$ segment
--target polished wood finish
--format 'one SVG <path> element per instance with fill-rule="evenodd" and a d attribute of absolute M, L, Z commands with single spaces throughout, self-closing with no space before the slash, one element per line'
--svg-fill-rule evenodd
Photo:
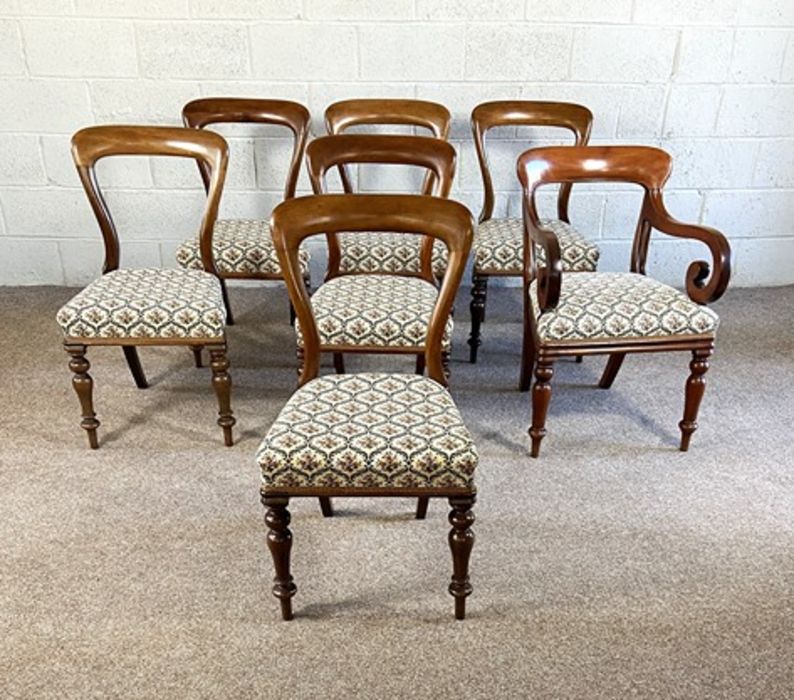
<path fill-rule="evenodd" d="M 672 158 L 661 149 L 643 146 L 553 147 L 530 149 L 518 158 L 518 174 L 523 188 L 524 218 L 524 346 L 520 387 L 528 388 L 527 376 L 534 363 L 536 380 L 533 390 L 533 415 L 530 431 L 533 457 L 538 455 L 541 440 L 545 434 L 545 417 L 551 392 L 552 362 L 561 357 L 607 354 L 609 359 L 599 384 L 603 388 L 610 388 L 627 354 L 642 352 L 687 351 L 694 353 L 687 384 L 685 413 L 680 425 L 682 435 L 680 449 L 686 451 L 697 424 L 696 419 L 705 384 L 703 379 L 714 344 L 714 334 L 649 337 L 630 339 L 600 339 L 596 341 L 542 342 L 538 336 L 529 293 L 530 284 L 536 280 L 538 302 L 541 312 L 555 309 L 559 302 L 563 273 L 558 241 L 554 233 L 540 225 L 535 199 L 538 188 L 547 184 L 607 181 L 633 183 L 643 188 L 644 196 L 633 242 L 630 270 L 644 275 L 652 230 L 705 243 L 712 255 L 711 261 L 696 260 L 690 264 L 685 275 L 686 292 L 692 301 L 703 305 L 716 300 L 726 291 L 731 271 L 731 251 L 727 240 L 722 233 L 710 227 L 680 222 L 670 216 L 664 205 L 663 189 L 672 168 Z M 542 247 L 546 256 L 546 265 L 538 267 L 534 255 L 534 244 Z"/>
<path fill-rule="evenodd" d="M 228 148 L 225 140 L 218 134 L 179 127 L 151 126 L 105 125 L 83 128 L 72 137 L 72 153 L 79 177 L 98 222 L 105 247 L 103 274 L 119 269 L 120 260 L 120 243 L 116 228 L 96 177 L 96 164 L 101 159 L 119 155 L 162 156 L 192 158 L 198 163 L 205 181 L 206 201 L 199 228 L 199 243 L 202 262 L 206 271 L 217 276 L 212 253 L 212 238 L 228 162 Z M 92 448 L 98 447 L 96 429 L 100 423 L 93 416 L 92 381 L 87 372 L 89 364 L 84 355 L 88 346 L 121 346 L 135 383 L 140 389 L 148 386 L 137 350 L 138 346 L 186 346 L 192 348 L 196 365 L 200 366 L 202 348 L 208 347 L 213 355 L 214 384 L 221 407 L 221 418 L 217 421 L 223 429 L 225 444 L 232 445 L 231 429 L 235 422 L 229 404 L 230 385 L 225 338 L 65 337 L 63 345 L 71 357 L 70 366 L 75 374 L 73 382 L 79 396 L 83 413 L 82 426 L 89 432 L 89 442 Z"/>
<path fill-rule="evenodd" d="M 299 381 L 301 387 L 319 375 L 321 347 L 309 296 L 301 282 L 298 260 L 299 245 L 310 236 L 343 231 L 399 231 L 420 232 L 444 243 L 449 251 L 449 260 L 429 326 L 424 352 L 428 377 L 446 386 L 441 346 L 445 324 L 450 313 L 471 245 L 473 226 L 472 216 L 462 204 L 439 198 L 413 195 L 370 195 L 326 194 L 299 198 L 284 202 L 275 209 L 271 221 L 272 232 L 289 293 L 304 335 L 303 366 Z M 462 619 L 465 614 L 465 598 L 472 592 L 468 577 L 468 561 L 473 539 L 470 527 L 473 521 L 471 510 L 475 494 L 470 488 L 395 488 L 261 487 L 262 501 L 268 509 L 269 544 L 276 568 L 274 595 L 281 601 L 283 619 L 292 618 L 291 598 L 295 590 L 289 570 L 289 549 L 291 545 L 286 508 L 289 498 L 302 496 L 320 498 L 324 516 L 331 515 L 331 497 L 419 497 L 426 504 L 427 499 L 439 497 L 450 499 L 452 507 L 450 544 L 453 556 L 453 574 L 450 592 L 455 598 L 456 617 Z"/>
<path fill-rule="evenodd" d="M 473 109 L 471 117 L 472 133 L 483 183 L 483 206 L 479 216 L 479 224 L 493 218 L 495 199 L 493 181 L 486 149 L 486 135 L 492 128 L 522 126 L 553 127 L 568 130 L 573 134 L 575 146 L 587 145 L 592 130 L 593 114 L 587 107 L 575 103 L 517 100 L 484 102 Z M 486 275 L 473 271 L 470 311 L 472 328 L 468 342 L 470 350 L 470 363 L 476 363 L 478 350 L 481 344 L 481 326 L 485 318 L 488 276 L 518 276 L 513 273 L 507 273 Z M 557 202 L 557 215 L 560 220 L 570 223 L 568 209 L 573 183 L 563 183 L 559 190 Z"/>

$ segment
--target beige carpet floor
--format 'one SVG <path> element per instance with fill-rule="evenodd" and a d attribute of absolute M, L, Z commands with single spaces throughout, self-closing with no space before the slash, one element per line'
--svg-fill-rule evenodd
<path fill-rule="evenodd" d="M 341 500 L 338 518 L 323 520 L 313 500 L 296 501 L 293 513 L 296 620 L 283 624 L 270 592 L 271 566 L 265 544 L 254 449 L 294 386 L 293 337 L 283 288 L 232 289 L 239 322 L 230 332 L 237 444 L 223 448 L 207 369 L 194 369 L 188 350 L 144 349 L 142 359 L 153 386 L 136 391 L 118 348 L 91 351 L 102 449 L 88 451 L 53 316 L 73 290 L 58 288 L 0 289 L 0 697 L 259 698 L 793 698 L 794 683 L 794 288 L 731 292 L 715 307 L 724 320 L 692 449 L 687 455 L 676 451 L 688 356 L 630 357 L 610 392 L 595 388 L 604 360 L 560 363 L 541 459 L 527 456 L 528 397 L 515 391 L 520 333 L 517 289 L 492 290 L 480 364 L 466 364 L 467 289 L 458 306 L 452 392 L 478 442 L 481 459 L 469 619 L 456 623 L 447 586 L 451 565 L 447 547 L 446 503 L 433 501 L 426 522 L 411 520 L 412 501 Z M 347 369 L 389 367 L 411 372 L 410 360 L 355 360 Z"/>

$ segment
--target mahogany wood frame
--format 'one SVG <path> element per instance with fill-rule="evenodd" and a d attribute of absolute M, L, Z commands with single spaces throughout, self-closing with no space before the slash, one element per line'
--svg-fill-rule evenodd
<path fill-rule="evenodd" d="M 609 360 L 599 383 L 600 388 L 610 388 L 627 353 L 689 351 L 692 355 L 686 389 L 684 416 L 679 425 L 681 432 L 680 450 L 686 451 L 697 425 L 697 415 L 705 384 L 704 376 L 714 346 L 715 334 L 690 335 L 589 341 L 544 341 L 540 339 L 529 293 L 530 284 L 536 280 L 538 302 L 541 312 L 554 309 L 559 302 L 563 273 L 558 240 L 552 231 L 541 227 L 534 196 L 540 186 L 551 183 L 564 184 L 604 181 L 633 183 L 643 187 L 644 196 L 633 242 L 630 271 L 644 276 L 652 229 L 675 237 L 698 240 L 709 247 L 712 261 L 695 260 L 686 271 L 686 292 L 692 301 L 704 305 L 719 299 L 728 287 L 731 270 L 731 249 L 725 236 L 714 228 L 677 221 L 666 211 L 662 191 L 671 171 L 672 158 L 661 149 L 642 146 L 540 147 L 526 151 L 518 159 L 517 168 L 523 191 L 524 251 L 523 290 L 524 308 L 524 330 L 520 390 L 528 390 L 534 368 L 535 381 L 532 394 L 531 455 L 537 458 L 541 441 L 546 434 L 545 421 L 550 398 L 554 362 L 558 357 L 609 354 Z M 534 244 L 541 247 L 547 257 L 545 267 L 536 267 Z"/>
<path fill-rule="evenodd" d="M 219 97 L 209 97 L 190 101 L 181 109 L 184 126 L 195 129 L 204 129 L 220 123 L 242 123 L 280 126 L 289 129 L 293 136 L 293 150 L 284 190 L 284 200 L 295 197 L 296 189 L 310 128 L 311 118 L 309 111 L 304 105 L 293 101 L 273 99 Z M 230 326 L 234 321 L 226 286 L 225 279 L 282 280 L 282 275 L 278 274 L 254 272 L 219 272 L 227 315 Z M 199 169 L 206 189 L 208 185 L 207 169 L 199 162 Z M 305 284 L 310 285 L 307 272 Z"/>
<path fill-rule="evenodd" d="M 212 237 L 228 162 L 228 146 L 220 135 L 210 132 L 200 132 L 182 127 L 106 125 L 90 127 L 78 131 L 72 138 L 72 155 L 82 184 L 99 225 L 105 248 L 105 258 L 102 274 L 118 270 L 120 262 L 120 245 L 116 228 L 96 178 L 95 165 L 102 158 L 121 155 L 135 155 L 189 157 L 202 164 L 206 177 L 207 200 L 201 221 L 199 239 L 202 262 L 206 271 L 217 276 L 212 253 Z M 197 352 L 204 348 L 208 349 L 213 376 L 212 380 L 219 406 L 218 426 L 222 427 L 225 445 L 233 445 L 232 428 L 235 422 L 230 405 L 231 379 L 229 375 L 226 336 L 213 338 L 146 338 L 64 337 L 64 346 L 70 357 L 69 366 L 73 373 L 73 385 L 80 401 L 82 412 L 81 426 L 87 431 L 90 448 L 98 448 L 97 428 L 99 424 L 94 411 L 92 392 L 94 383 L 88 372 L 90 365 L 85 356 L 88 346 L 121 346 L 136 385 L 141 389 L 148 386 L 137 352 L 137 346 L 187 346 Z"/>
<path fill-rule="evenodd" d="M 495 203 L 494 188 L 485 145 L 486 134 L 491 128 L 511 126 L 531 126 L 563 128 L 573 133 L 575 146 L 587 145 L 592 130 L 593 114 L 587 107 L 573 103 L 540 101 L 511 100 L 486 102 L 475 107 L 471 115 L 471 127 L 483 183 L 484 201 L 478 220 L 480 224 L 492 218 Z M 470 310 L 472 327 L 469 340 L 470 362 L 475 364 L 481 342 L 481 326 L 485 319 L 485 313 L 488 278 L 492 276 L 513 277 L 521 276 L 511 272 L 495 272 L 484 274 L 473 269 Z M 557 203 L 557 215 L 560 220 L 570 224 L 568 208 L 573 183 L 563 183 L 559 191 Z"/>
<path fill-rule="evenodd" d="M 306 354 L 299 382 L 301 387 L 319 376 L 321 349 L 318 332 L 309 297 L 301 282 L 298 261 L 298 248 L 306 237 L 337 231 L 419 231 L 442 241 L 449 250 L 449 261 L 429 326 L 424 351 L 429 378 L 446 387 L 446 379 L 441 356 L 441 347 L 446 320 L 449 316 L 468 256 L 473 235 L 473 222 L 467 209 L 461 204 L 443 199 L 412 195 L 371 195 L 327 194 L 298 198 L 282 203 L 275 209 L 271 221 L 272 232 L 290 296 L 303 331 Z M 465 618 L 465 600 L 472 590 L 468 575 L 468 562 L 474 538 L 471 528 L 474 518 L 472 511 L 476 496 L 475 488 L 389 488 L 263 487 L 260 491 L 263 504 L 267 508 L 268 544 L 275 566 L 273 593 L 280 601 L 283 620 L 293 619 L 291 599 L 297 591 L 290 570 L 291 533 L 289 529 L 290 516 L 287 507 L 291 497 L 317 497 L 330 508 L 330 497 L 389 497 L 448 498 L 451 508 L 449 541 L 453 559 L 453 574 L 449 589 L 455 600 L 455 615 L 458 620 Z"/>

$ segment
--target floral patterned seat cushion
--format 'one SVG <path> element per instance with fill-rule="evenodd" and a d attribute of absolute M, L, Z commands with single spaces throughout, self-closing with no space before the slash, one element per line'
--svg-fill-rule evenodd
<path fill-rule="evenodd" d="M 262 275 L 281 277 L 281 269 L 268 224 L 265 220 L 231 219 L 217 221 L 213 230 L 213 252 L 217 270 L 220 275 L 237 274 Z M 204 269 L 200 254 L 198 238 L 182 242 L 176 253 L 177 262 L 183 267 L 189 269 Z M 309 264 L 309 253 L 302 247 L 299 252 L 299 261 L 301 272 L 306 275 Z"/>
<path fill-rule="evenodd" d="M 419 235 L 393 232 L 348 232 L 338 234 L 340 249 L 340 273 L 384 272 L 403 274 L 418 273 L 421 269 L 421 246 L 424 238 Z M 435 241 L 431 261 L 433 272 L 438 277 L 443 276 L 447 264 L 448 252 L 446 246 L 441 241 Z"/>
<path fill-rule="evenodd" d="M 521 275 L 523 267 L 523 223 L 521 219 L 509 218 L 505 219 L 490 219 L 478 225 L 473 243 L 475 272 L 485 274 L 508 274 Z M 547 220 L 541 220 L 542 226 L 550 229 L 556 234 L 559 241 L 563 270 L 575 272 L 596 270 L 600 254 L 598 247 L 589 241 L 571 225 L 559 220 Z M 545 264 L 545 252 L 536 245 L 536 259 L 539 265 Z"/>
<path fill-rule="evenodd" d="M 219 279 L 203 270 L 156 269 L 123 269 L 104 274 L 76 295 L 57 312 L 57 320 L 66 336 L 74 338 L 221 338 L 224 334 L 226 317 Z"/>
<path fill-rule="evenodd" d="M 720 320 L 713 311 L 690 300 L 684 293 L 643 275 L 631 273 L 604 273 L 563 274 L 559 303 L 555 309 L 542 313 L 538 311 L 535 281 L 531 284 L 529 292 L 535 314 L 539 336 L 544 341 L 590 341 L 600 339 L 626 339 L 711 334 L 715 333 Z"/>
<path fill-rule="evenodd" d="M 371 373 L 327 376 L 314 379 L 296 391 L 286 404 L 257 451 L 256 459 L 261 468 L 263 486 L 267 488 L 289 487 L 372 488 L 472 488 L 478 456 L 472 439 L 448 391 L 431 379 L 415 375 Z"/>
<path fill-rule="evenodd" d="M 437 299 L 437 291 L 434 285 L 420 278 L 381 274 L 361 274 L 336 277 L 321 285 L 310 299 L 322 346 L 424 347 L 429 322 Z M 441 349 L 449 350 L 453 321 L 449 318 Z M 300 323 L 295 324 L 299 347 L 303 344 Z"/>

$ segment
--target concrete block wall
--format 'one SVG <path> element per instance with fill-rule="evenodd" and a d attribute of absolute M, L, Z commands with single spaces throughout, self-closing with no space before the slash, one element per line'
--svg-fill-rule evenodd
<path fill-rule="evenodd" d="M 0 219 L 0 284 L 83 284 L 100 272 L 102 241 L 69 157 L 69 136 L 81 126 L 109 122 L 178 124 L 181 106 L 193 97 L 215 95 L 283 97 L 303 102 L 313 111 L 315 133 L 322 133 L 322 110 L 332 101 L 353 96 L 425 98 L 445 103 L 456 117 L 452 137 L 461 157 L 453 196 L 479 212 L 482 186 L 467 122 L 472 107 L 483 100 L 510 98 L 574 100 L 589 106 L 595 114 L 594 142 L 657 144 L 674 154 L 675 166 L 668 190 L 669 209 L 680 218 L 712 225 L 728 234 L 735 251 L 735 285 L 794 284 L 794 3 L 783 0 L 224 0 L 0 0 Z M 197 173 L 190 163 L 143 159 L 102 162 L 98 171 L 119 226 L 125 265 L 171 265 L 178 241 L 195 233 L 202 198 Z M 280 198 L 290 144 L 279 131 L 231 127 L 220 130 L 231 140 L 232 166 L 222 208 L 225 216 L 265 217 Z M 574 222 L 602 245 L 604 269 L 626 269 L 639 198 L 632 188 L 588 186 L 575 191 L 572 202 Z M 528 147 L 566 137 L 546 130 L 505 129 L 491 138 L 499 215 L 519 215 L 514 165 L 516 154 Z M 656 235 L 652 248 L 652 274 L 681 285 L 688 258 L 701 253 L 699 246 Z M 388 168 L 369 168 L 358 173 L 362 190 L 404 190 L 417 180 Z"/>

